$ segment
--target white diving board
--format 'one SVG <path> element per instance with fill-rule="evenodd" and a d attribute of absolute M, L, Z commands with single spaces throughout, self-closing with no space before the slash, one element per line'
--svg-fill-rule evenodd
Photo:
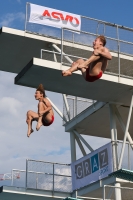
<path fill-rule="evenodd" d="M 35 88 L 37 88 L 40 83 L 44 84 L 45 89 L 51 91 L 59 93 L 62 93 L 71 95 L 85 98 L 92 99 L 104 102 L 110 102 L 116 104 L 129 106 L 130 104 L 131 96 L 133 88 L 133 81 L 132 79 L 122 78 L 120 79 L 121 83 L 118 83 L 118 77 L 106 74 L 103 75 L 102 78 L 92 83 L 88 82 L 85 81 L 82 76 L 80 71 L 79 71 L 75 73 L 71 76 L 66 77 L 62 77 L 62 73 L 61 75 L 62 70 L 65 70 L 69 68 L 66 66 L 61 66 L 61 64 L 56 62 L 49 61 L 36 58 L 33 58 L 23 69 L 15 78 L 15 84 Z"/>
<path fill-rule="evenodd" d="M 83 80 L 83 79 L 79 72 L 75 73 L 70 77 L 61 77 L 61 64 L 53 62 L 53 57 L 47 56 L 50 58 L 50 62 L 47 59 L 43 60 L 39 59 L 41 49 L 50 50 L 49 45 L 53 43 L 60 46 L 62 40 L 43 36 L 27 33 L 24 31 L 3 27 L 2 27 L 0 31 L 0 70 L 19 74 L 15 82 L 17 84 L 36 88 L 39 83 L 42 82 L 47 90 L 62 93 L 68 94 L 81 97 L 88 98 L 104 102 L 110 102 L 118 104 L 130 105 L 131 90 L 133 89 L 133 80 L 126 78 L 120 78 L 120 83 L 118 83 L 118 77 L 116 76 L 106 74 L 105 73 L 101 79 L 93 83 L 89 83 Z M 69 53 L 69 49 L 71 52 L 71 47 L 74 46 L 76 55 L 83 51 L 87 55 L 91 54 L 93 50 L 91 47 L 86 46 L 79 44 L 73 44 L 73 46 L 71 42 L 64 41 L 64 49 L 65 53 Z M 125 55 L 120 54 L 121 60 L 121 71 L 125 74 L 126 67 L 130 67 L 129 71 L 131 71 L 131 78 L 132 76 L 132 69 L 133 57 Z M 109 62 L 109 66 L 116 68 L 118 60 L 117 53 L 112 53 L 113 57 L 112 61 Z M 67 69 L 67 67 L 63 65 L 62 69 Z M 24 66 L 26 68 L 23 70 Z"/>

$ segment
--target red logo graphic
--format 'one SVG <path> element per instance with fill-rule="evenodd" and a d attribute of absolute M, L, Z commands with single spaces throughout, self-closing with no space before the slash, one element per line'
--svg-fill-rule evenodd
<path fill-rule="evenodd" d="M 62 20 L 63 24 L 67 24 L 68 22 L 68 20 L 71 24 L 72 25 L 75 27 L 79 26 L 80 23 L 78 19 L 77 18 L 70 15 L 68 15 L 64 16 L 63 13 L 57 12 L 51 12 L 51 13 L 47 10 L 46 9 L 42 15 L 44 17 L 46 17 L 50 19 L 51 20 L 58 21 Z"/>

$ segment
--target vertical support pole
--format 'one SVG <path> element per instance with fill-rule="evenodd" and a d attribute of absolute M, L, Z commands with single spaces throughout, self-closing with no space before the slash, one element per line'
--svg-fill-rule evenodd
<path fill-rule="evenodd" d="M 77 116 L 77 97 L 75 95 L 75 116 Z"/>
<path fill-rule="evenodd" d="M 75 162 L 76 160 L 76 148 L 75 137 L 73 132 L 70 132 L 70 139 L 71 153 L 71 162 Z"/>
<path fill-rule="evenodd" d="M 53 164 L 53 197 L 54 195 L 54 162 Z"/>
<path fill-rule="evenodd" d="M 27 181 L 28 169 L 28 160 L 26 158 L 26 172 L 25 185 L 26 190 L 27 188 Z"/>
<path fill-rule="evenodd" d="M 128 170 L 130 170 L 130 144 L 128 142 Z"/>
<path fill-rule="evenodd" d="M 42 58 L 42 54 L 43 50 L 41 48 L 40 55 L 41 60 Z"/>
<path fill-rule="evenodd" d="M 38 189 L 38 173 L 36 173 L 36 189 Z"/>
<path fill-rule="evenodd" d="M 73 100 L 73 119 L 75 116 L 75 97 Z"/>
<path fill-rule="evenodd" d="M 105 189 L 106 189 L 105 185 L 103 185 L 103 200 L 105 200 Z"/>
<path fill-rule="evenodd" d="M 111 137 L 112 144 L 113 158 L 113 167 L 114 171 L 117 170 L 118 166 L 118 159 L 117 155 L 118 157 L 117 150 L 117 133 L 116 124 L 115 117 L 114 106 L 111 104 L 109 104 L 110 116 L 110 123 Z"/>
<path fill-rule="evenodd" d="M 75 192 L 75 196 L 77 199 L 77 189 Z"/>
<path fill-rule="evenodd" d="M 67 99 L 66 94 L 62 94 L 65 105 L 67 113 L 69 119 L 70 121 L 70 112 L 68 103 Z"/>
<path fill-rule="evenodd" d="M 27 1 L 26 6 L 26 8 L 25 13 L 26 11 L 25 16 L 25 28 L 24 29 L 26 33 L 27 20 L 27 11 L 28 9 L 27 8 L 29 3 Z"/>
<path fill-rule="evenodd" d="M 119 170 L 121 167 L 123 158 L 125 147 L 127 137 L 128 133 L 129 125 L 131 117 L 133 104 L 133 94 L 132 92 L 131 102 L 130 106 L 129 111 L 127 122 L 125 132 L 123 143 L 120 157 L 119 166 Z"/>
<path fill-rule="evenodd" d="M 119 28 L 117 24 L 117 37 L 118 43 L 117 41 L 118 45 L 118 82 L 120 82 L 120 48 L 119 35 Z"/>
<path fill-rule="evenodd" d="M 115 188 L 116 186 L 115 191 L 115 200 L 121 200 L 121 191 L 120 187 L 121 187 L 120 183 L 115 183 Z"/>
<path fill-rule="evenodd" d="M 11 186 L 13 186 L 13 177 L 14 179 L 13 170 L 12 168 L 11 179 Z"/>

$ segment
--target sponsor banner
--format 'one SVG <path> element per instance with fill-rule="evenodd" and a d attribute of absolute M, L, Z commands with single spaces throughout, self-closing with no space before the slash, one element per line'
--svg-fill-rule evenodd
<path fill-rule="evenodd" d="M 72 174 L 72 184 L 73 190 L 79 189 L 80 188 L 97 181 L 107 176 L 112 172 L 113 172 L 113 168 L 112 163 L 113 163 L 112 158 L 112 147 L 111 143 L 109 143 L 105 145 L 91 153 L 80 159 L 71 164 Z"/>
<path fill-rule="evenodd" d="M 59 28 L 65 27 L 73 30 L 77 30 L 80 31 L 81 25 L 81 16 L 66 12 L 58 10 L 33 4 L 30 4 L 30 13 L 29 22 L 34 23 L 45 25 L 51 26 Z"/>

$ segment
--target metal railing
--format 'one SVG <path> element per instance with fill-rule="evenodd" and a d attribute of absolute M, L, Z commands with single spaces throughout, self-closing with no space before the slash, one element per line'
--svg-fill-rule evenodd
<path fill-rule="evenodd" d="M 133 151 L 131 147 L 129 142 L 126 142 L 126 144 L 124 154 L 122 163 L 121 168 L 122 168 L 126 169 L 131 170 L 133 171 L 133 158 L 132 160 L 133 155 Z M 117 153 L 118 157 L 117 155 L 118 163 L 119 163 L 121 153 L 123 141 L 117 141 L 115 142 L 116 141 L 112 142 L 112 145 L 115 145 L 117 149 Z M 118 168 L 120 166 L 117 166 L 117 170 Z"/>
<path fill-rule="evenodd" d="M 133 200 L 133 188 L 127 187 L 120 187 L 109 185 L 104 185 L 103 188 L 103 200 L 110 200 L 108 199 L 112 200 L 110 199 L 123 200 Z"/>
<path fill-rule="evenodd" d="M 124 27 L 124 26 L 108 22 L 92 18 L 84 16 L 81 16 L 81 31 L 89 33 L 94 33 L 97 35 L 103 34 L 105 36 L 113 38 L 118 39 L 118 35 L 120 40 L 126 40 L 130 42 L 132 41 L 133 43 L 133 29 L 128 27 Z M 28 32 L 40 35 L 43 35 L 56 38 L 61 39 L 61 29 L 44 25 L 43 26 L 39 24 L 34 24 L 29 22 L 30 12 L 30 4 L 28 1 L 26 4 L 26 8 L 25 25 L 25 31 Z"/>
<path fill-rule="evenodd" d="M 44 25 L 37 24 L 31 23 L 29 22 L 30 10 L 30 3 L 26 3 L 26 14 L 25 27 L 25 31 L 34 34 L 41 35 L 54 38 L 61 40 L 61 45 L 59 45 L 61 50 L 61 52 L 57 55 L 60 56 L 60 61 L 62 64 L 66 64 L 70 65 L 70 63 L 66 57 L 72 58 L 73 62 L 74 61 L 79 58 L 87 59 L 89 57 L 87 47 L 92 47 L 92 42 L 95 38 L 97 35 L 101 35 L 101 34 L 105 35 L 105 36 L 107 40 L 107 48 L 109 48 L 111 52 L 114 52 L 113 57 L 113 58 L 109 63 L 106 73 L 107 73 L 118 76 L 120 82 L 120 77 L 122 77 L 133 78 L 133 29 L 119 25 L 107 22 L 101 20 L 95 19 L 89 17 L 81 16 L 81 31 L 77 31 L 75 32 L 69 29 L 65 28 L 61 29 Z M 82 45 L 84 48 L 81 50 L 76 47 L 77 44 Z M 66 41 L 71 43 L 71 44 L 68 49 L 65 45 Z"/>
<path fill-rule="evenodd" d="M 71 170 L 71 169 L 70 165 L 57 163 L 48 162 L 42 161 L 30 160 L 26 160 L 26 188 L 28 188 L 46 190 L 52 191 L 54 193 L 55 191 L 62 192 L 72 192 Z"/>
<path fill-rule="evenodd" d="M 95 111 L 95 103 L 96 101 L 94 100 L 82 98 L 68 95 L 67 97 L 67 101 L 69 106 L 70 114 L 69 112 L 70 116 L 70 120 L 77 116 L 78 115 L 89 107 L 92 106 Z M 69 119 L 65 104 L 63 104 L 63 114 L 69 122 Z"/>
<path fill-rule="evenodd" d="M 107 73 L 118 76 L 119 78 L 122 77 L 133 78 L 133 71 L 132 67 L 133 63 L 133 42 L 127 42 L 129 41 L 119 39 L 120 35 L 118 33 L 118 26 L 116 27 L 117 33 L 117 37 L 115 38 L 110 37 L 106 36 L 107 44 L 107 48 L 112 52 L 113 58 L 110 62 L 109 60 L 108 66 L 106 72 Z M 75 55 L 79 57 L 80 58 L 86 59 L 91 55 L 88 51 L 93 51 L 93 47 L 92 50 L 87 50 L 87 47 L 92 47 L 92 43 L 95 38 L 97 34 L 89 32 L 79 31 L 79 34 L 76 33 L 71 31 L 71 30 L 66 28 L 62 28 L 61 48 L 61 61 L 62 65 L 69 64 L 65 57 L 67 56 L 72 57 L 73 57 L 73 61 L 76 61 L 76 56 L 74 59 L 73 55 Z M 66 41 L 71 42 L 72 44 L 67 51 L 66 46 Z M 82 50 L 78 49 L 77 44 L 82 45 Z M 67 53 L 64 54 L 65 50 Z"/>
<path fill-rule="evenodd" d="M 11 186 L 20 187 L 25 188 L 25 184 L 26 170 L 12 169 L 11 178 Z"/>
<path fill-rule="evenodd" d="M 71 193 L 72 191 L 71 169 L 71 165 L 69 164 L 65 164 L 49 162 L 33 160 L 28 159 L 27 161 L 26 159 L 26 170 L 12 169 L 12 172 L 7 174 L 2 174 L 1 179 L 2 180 L 8 180 L 12 181 L 10 185 L 10 181 L 7 185 L 29 189 L 38 189 L 50 191 L 54 194 L 54 192 Z"/>
<path fill-rule="evenodd" d="M 28 159 L 27 161 L 26 159 L 26 170 L 23 170 L 13 169 L 10 177 L 11 183 L 12 186 L 21 187 L 23 187 L 27 189 L 36 189 L 50 191 L 54 194 L 54 192 L 62 192 L 71 194 L 72 190 L 71 168 L 70 164 L 64 164 L 49 162 L 44 161 L 40 161 Z M 115 191 L 117 194 L 118 190 L 121 190 L 122 199 L 126 200 L 127 199 L 131 199 L 133 198 L 128 198 L 126 197 L 133 196 L 133 188 L 118 187 L 118 188 L 117 192 L 116 192 L 117 186 L 114 186 L 104 185 L 103 190 L 103 199 L 114 199 Z M 133 156 L 133 152 L 128 142 L 126 142 L 126 146 L 124 154 L 124 158 L 122 164 L 122 168 L 130 170 L 133 170 L 133 162 L 132 158 Z M 115 145 L 117 149 L 117 154 L 118 164 L 123 141 L 112 141 L 112 146 Z M 101 198 L 87 197 L 81 197 L 81 199 L 99 199 Z"/>

